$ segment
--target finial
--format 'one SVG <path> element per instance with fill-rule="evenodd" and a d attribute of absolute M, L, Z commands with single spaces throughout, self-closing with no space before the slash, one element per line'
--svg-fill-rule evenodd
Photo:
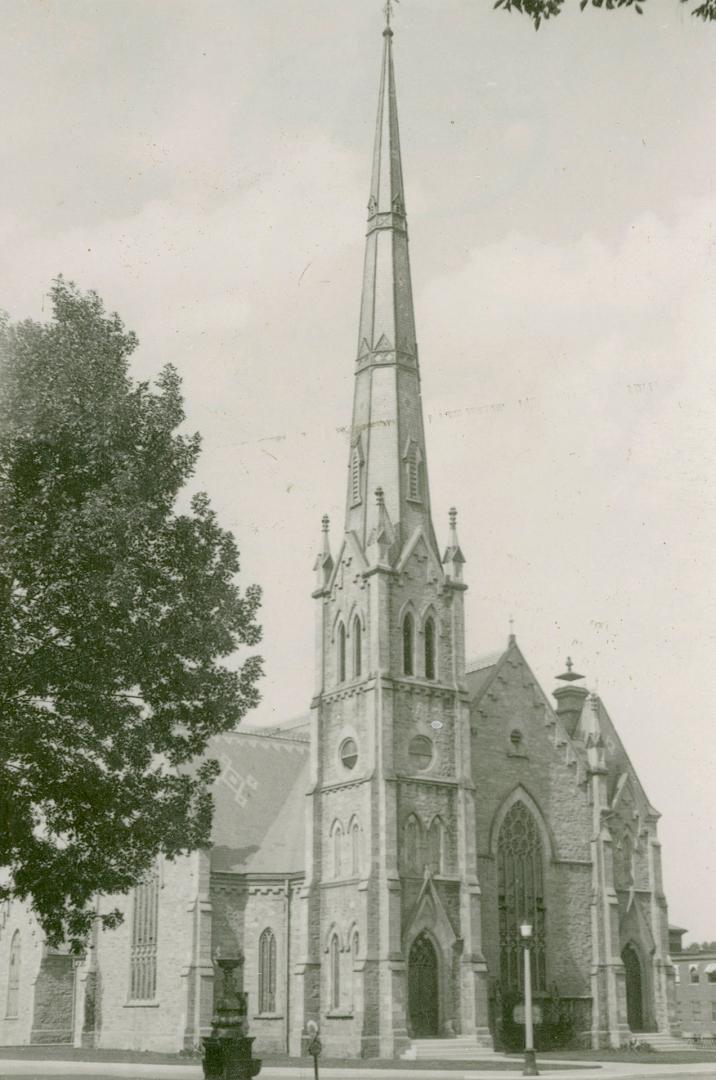
<path fill-rule="evenodd" d="M 449 511 L 449 520 L 451 529 L 454 529 L 456 527 L 457 515 L 457 509 L 453 506 Z"/>
<path fill-rule="evenodd" d="M 382 487 L 378 487 L 375 492 L 377 504 L 381 509 L 384 505 L 384 493 Z"/>
<path fill-rule="evenodd" d="M 393 4 L 399 2 L 399 0 L 387 0 L 384 7 L 385 21 L 385 28 L 383 32 L 385 36 L 392 36 L 391 21 L 393 10 Z"/>
<path fill-rule="evenodd" d="M 580 674 L 573 671 L 573 661 L 569 655 L 566 660 L 566 671 L 562 674 L 556 677 L 558 680 L 566 682 L 572 682 L 580 680 L 585 677 Z"/>
<path fill-rule="evenodd" d="M 511 614 L 509 617 L 509 625 L 510 629 L 509 636 L 509 643 L 514 643 L 516 640 L 514 631 L 515 623 L 514 617 Z"/>
<path fill-rule="evenodd" d="M 330 521 L 328 514 L 324 514 L 322 518 L 322 533 L 328 533 L 329 529 Z"/>

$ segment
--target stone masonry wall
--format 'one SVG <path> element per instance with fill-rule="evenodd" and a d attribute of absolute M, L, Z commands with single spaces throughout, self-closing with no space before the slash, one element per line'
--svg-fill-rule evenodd
<path fill-rule="evenodd" d="M 102 911 L 117 907 L 125 913 L 124 922 L 118 929 L 100 933 L 97 946 L 97 962 L 101 988 L 98 1006 L 102 1020 L 97 1046 L 178 1053 L 182 1049 L 187 1017 L 187 990 L 183 976 L 190 963 L 192 951 L 192 927 L 188 909 L 196 888 L 194 860 L 189 856 L 172 862 L 165 861 L 161 864 L 157 932 L 157 986 L 153 1001 L 131 1002 L 130 997 L 130 963 L 132 932 L 132 895 L 105 898 L 102 902 Z"/>
<path fill-rule="evenodd" d="M 43 935 L 27 904 L 16 901 L 12 903 L 8 901 L 0 905 L 0 1045 L 20 1045 L 30 1043 L 34 1009 L 35 985 L 43 955 Z M 19 933 L 20 949 L 20 973 L 17 1014 L 8 1016 L 8 981 L 11 944 L 16 933 Z"/>
<path fill-rule="evenodd" d="M 547 965 L 547 985 L 565 996 L 589 998 L 592 957 L 590 909 L 592 884 L 590 855 L 591 813 L 583 769 L 559 724 L 555 722 L 518 650 L 514 647 L 472 715 L 473 772 L 476 789 L 476 820 L 479 881 L 482 889 L 483 946 L 491 977 L 499 980 L 498 908 L 496 855 L 497 833 L 502 808 L 516 792 L 536 813 L 544 834 Z"/>

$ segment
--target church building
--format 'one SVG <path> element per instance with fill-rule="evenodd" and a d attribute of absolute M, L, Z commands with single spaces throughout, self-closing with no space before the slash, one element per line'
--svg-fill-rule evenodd
<path fill-rule="evenodd" d="M 520 1044 L 524 969 L 522 923 L 531 926 L 530 957 L 540 1043 L 619 1047 L 635 1033 L 674 1032 L 674 971 L 668 955 L 667 908 L 662 885 L 658 820 L 601 699 L 586 690 L 570 661 L 551 698 L 542 690 L 512 633 L 503 649 L 478 661 L 467 663 L 464 600 L 469 578 L 453 509 L 440 544 L 431 512 L 390 25 L 385 26 L 369 203 L 344 520 L 331 534 L 325 517 L 314 571 L 315 685 L 309 718 L 271 730 L 245 727 L 214 740 L 208 752 L 222 764 L 216 784 L 213 847 L 174 862 L 159 860 L 152 876 L 129 896 L 98 899 L 102 911 L 118 906 L 127 913 L 121 928 L 96 934 L 81 962 L 46 947 L 37 923 L 20 904 L 0 909 L 0 1044 L 65 1041 L 80 1046 L 176 1051 L 197 1046 L 209 1029 L 218 982 L 214 956 L 240 953 L 257 1053 L 305 1053 L 308 1024 L 317 1023 L 326 1055 L 393 1058 L 417 1053 L 426 1039 L 434 1056 L 456 1039 L 470 1056 Z"/>

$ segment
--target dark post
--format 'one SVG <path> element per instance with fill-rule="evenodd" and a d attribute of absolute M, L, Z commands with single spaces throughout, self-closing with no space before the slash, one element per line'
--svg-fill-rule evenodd
<path fill-rule="evenodd" d="M 311 1037 L 307 1047 L 308 1053 L 313 1057 L 314 1073 L 314 1080 L 319 1080 L 319 1057 L 322 1050 L 322 1045 L 319 1036 L 317 1024 L 313 1021 L 308 1021 L 307 1028 Z"/>
<path fill-rule="evenodd" d="M 203 1069 L 206 1080 L 250 1080 L 258 1074 L 261 1068 L 261 1060 L 253 1058 L 252 1051 L 253 1037 L 248 1036 L 248 995 L 242 991 L 237 991 L 234 982 L 234 970 L 243 966 L 243 956 L 239 954 L 231 957 L 222 956 L 217 952 L 214 962 L 223 972 L 222 996 L 212 1019 L 212 1034 L 204 1039 Z"/>

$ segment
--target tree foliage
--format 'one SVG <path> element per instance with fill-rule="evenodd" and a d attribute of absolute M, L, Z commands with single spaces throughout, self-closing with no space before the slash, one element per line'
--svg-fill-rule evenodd
<path fill-rule="evenodd" d="M 538 29 L 542 22 L 560 14 L 566 0 L 495 0 L 493 6 L 508 11 L 515 11 L 527 15 Z M 648 0 L 579 0 L 580 9 L 584 10 L 588 5 L 609 10 L 628 7 L 638 14 L 642 15 L 648 4 Z M 706 22 L 716 20 L 716 0 L 701 0 L 690 9 L 692 15 Z M 691 3 L 693 0 L 681 0 L 681 3 Z"/>
<path fill-rule="evenodd" d="M 107 316 L 96 293 L 83 294 L 60 278 L 53 284 L 53 321 L 0 324 L 0 867 L 5 869 L 0 898 L 28 898 L 52 944 L 68 939 L 77 950 L 93 920 L 92 896 L 125 892 L 147 871 L 159 851 L 170 857 L 208 843 L 212 807 L 210 787 L 218 766 L 207 759 L 191 765 L 213 735 L 233 728 L 257 701 L 261 659 L 245 651 L 258 642 L 259 588 L 237 589 L 238 553 L 232 536 L 220 527 L 205 495 L 195 495 L 187 512 L 176 512 L 176 497 L 196 467 L 200 437 L 177 432 L 184 418 L 179 379 L 173 367 L 164 368 L 154 387 L 130 380 L 127 363 L 138 342 L 116 315 Z M 115 911 L 102 917 L 106 926 L 120 921 Z"/>

